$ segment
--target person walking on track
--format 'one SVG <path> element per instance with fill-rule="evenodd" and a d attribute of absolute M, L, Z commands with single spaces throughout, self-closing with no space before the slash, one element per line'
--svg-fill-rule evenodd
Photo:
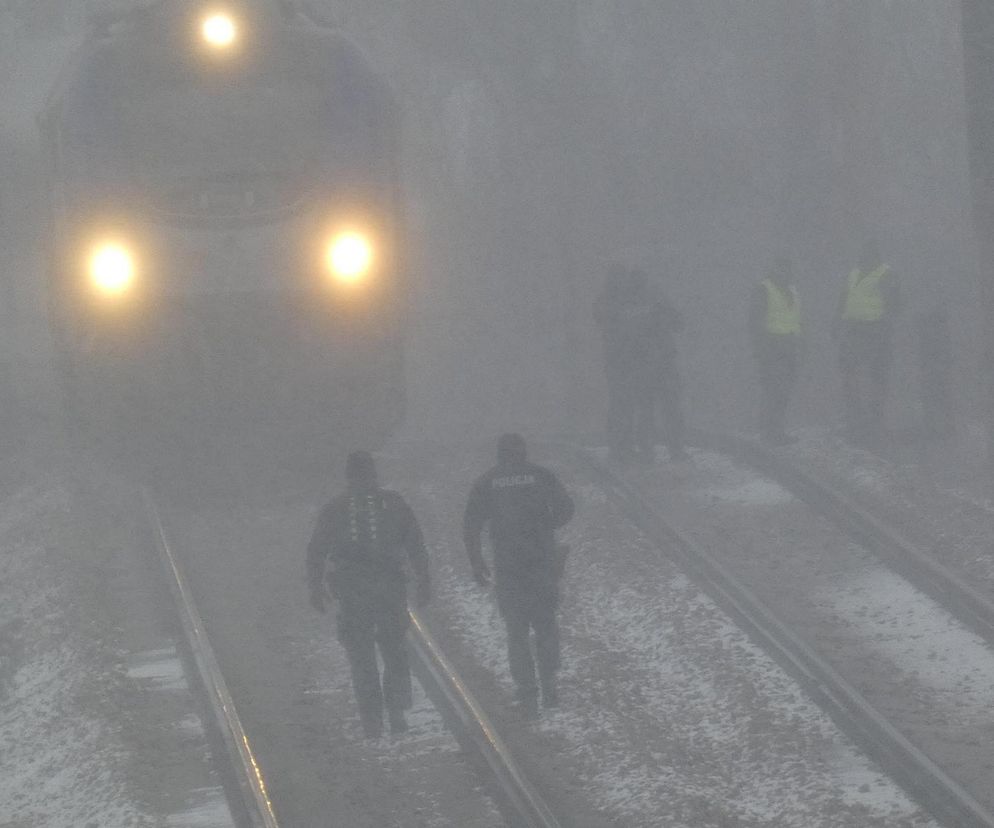
<path fill-rule="evenodd" d="M 560 644 L 557 617 L 559 594 L 558 583 L 564 567 L 564 548 L 556 544 L 555 532 L 572 518 L 575 505 L 561 482 L 552 471 L 528 461 L 525 441 L 519 434 L 504 434 L 497 443 L 497 465 L 478 478 L 472 486 L 464 514 L 464 541 L 475 580 L 482 585 L 488 584 L 492 574 L 482 555 L 481 534 L 487 523 L 492 544 L 497 604 L 506 626 L 509 668 L 516 687 L 516 697 L 528 717 L 537 716 L 539 688 L 543 707 L 556 707 L 559 702 L 555 675 L 560 666 Z M 531 649 L 531 630 L 535 637 L 535 659 Z"/>
<path fill-rule="evenodd" d="M 419 609 L 430 601 L 429 561 L 419 526 L 413 512 L 400 494 L 379 487 L 373 457 L 366 451 L 355 451 L 347 458 L 347 490 L 322 509 L 307 551 L 307 576 L 313 608 L 326 613 L 329 598 L 337 602 L 337 634 L 347 654 L 363 730 L 368 738 L 378 738 L 382 732 L 384 707 L 392 734 L 407 730 L 404 709 L 411 707 L 411 678 L 404 638 L 409 623 L 407 585 L 412 571 L 416 582 L 416 602 Z M 377 644 L 383 663 L 382 683 L 376 656 Z"/>

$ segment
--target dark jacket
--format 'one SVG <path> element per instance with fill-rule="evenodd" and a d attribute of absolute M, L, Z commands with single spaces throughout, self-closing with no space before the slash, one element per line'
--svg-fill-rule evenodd
<path fill-rule="evenodd" d="M 596 301 L 594 307 L 594 318 L 602 333 L 607 370 L 634 371 L 676 359 L 676 336 L 684 327 L 683 316 L 668 300 L 649 288 L 635 291 L 614 288 L 603 292 Z"/>
<path fill-rule="evenodd" d="M 412 510 L 398 493 L 378 488 L 365 492 L 350 491 L 332 500 L 320 513 L 307 553 L 307 578 L 312 589 L 320 589 L 326 577 L 335 592 L 357 582 L 387 582 L 402 583 L 408 579 L 411 569 L 421 588 L 427 589 L 429 584 L 428 558 L 420 528 Z"/>
<path fill-rule="evenodd" d="M 464 516 L 464 541 L 472 564 L 482 562 L 481 535 L 484 525 L 489 523 L 489 533 L 493 544 L 495 569 L 498 578 L 550 573 L 555 569 L 555 530 L 568 522 L 574 514 L 574 503 L 558 478 L 548 469 L 528 462 L 512 465 L 497 465 L 476 480 L 471 490 Z"/>

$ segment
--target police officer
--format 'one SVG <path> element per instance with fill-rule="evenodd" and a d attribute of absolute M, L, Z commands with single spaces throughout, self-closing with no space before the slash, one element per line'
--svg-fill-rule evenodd
<path fill-rule="evenodd" d="M 899 311 L 901 301 L 898 281 L 890 266 L 882 262 L 876 242 L 871 241 L 864 245 L 858 266 L 850 272 L 838 307 L 833 333 L 841 337 L 839 359 L 848 433 L 852 439 L 878 445 L 885 434 L 884 407 L 893 360 L 892 336 L 894 319 Z"/>
<path fill-rule="evenodd" d="M 670 303 L 650 290 L 646 272 L 617 265 L 610 272 L 604 289 L 595 301 L 594 317 L 602 332 L 608 395 L 608 440 L 612 456 L 623 462 L 634 459 L 650 462 L 654 461 L 655 417 L 657 403 L 663 416 L 665 436 L 671 460 L 686 460 L 680 379 L 677 367 L 675 334 L 683 328 L 683 318 Z"/>
<path fill-rule="evenodd" d="M 398 733 L 408 729 L 403 710 L 411 705 L 411 679 L 404 638 L 409 621 L 406 588 L 409 566 L 417 582 L 416 605 L 423 608 L 430 599 L 429 561 L 420 529 L 411 508 L 398 493 L 379 488 L 373 457 L 366 451 L 356 451 L 349 455 L 346 468 L 347 491 L 330 502 L 320 513 L 307 553 L 307 575 L 313 607 L 325 613 L 328 594 L 338 601 L 337 631 L 350 663 L 353 686 L 365 735 L 374 739 L 382 734 L 384 705 L 387 710 L 391 732 Z M 376 656 L 377 643 L 384 667 L 381 681 Z"/>
<path fill-rule="evenodd" d="M 560 481 L 550 470 L 528 462 L 525 442 L 519 434 L 505 434 L 498 439 L 497 465 L 475 481 L 466 506 L 464 518 L 464 541 L 475 580 L 482 586 L 489 582 L 491 574 L 482 554 L 481 533 L 487 523 L 492 543 L 498 607 L 506 626 L 509 667 L 517 689 L 515 696 L 528 716 L 537 715 L 538 691 L 540 686 L 543 706 L 553 707 L 559 704 L 555 676 L 560 664 L 560 643 L 556 614 L 559 596 L 558 581 L 562 573 L 561 552 L 555 541 L 555 530 L 570 521 L 575 505 Z M 535 634 L 538 680 L 530 645 L 531 629 Z"/>
<path fill-rule="evenodd" d="M 786 415 L 790 397 L 796 383 L 801 345 L 801 319 L 799 294 L 793 280 L 790 260 L 782 258 L 776 261 L 770 275 L 759 284 L 753 294 L 750 315 L 750 331 L 753 353 L 757 363 L 761 396 L 759 432 L 762 440 L 774 445 L 783 445 L 792 441 L 786 430 Z"/>

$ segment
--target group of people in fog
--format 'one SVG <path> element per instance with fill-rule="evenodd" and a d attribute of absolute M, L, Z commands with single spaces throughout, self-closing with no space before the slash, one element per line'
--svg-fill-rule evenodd
<path fill-rule="evenodd" d="M 645 270 L 619 265 L 610 269 L 605 286 L 594 302 L 594 317 L 602 336 L 608 402 L 607 431 L 610 454 L 619 463 L 654 463 L 658 416 L 670 459 L 678 462 L 686 459 L 682 386 L 677 361 L 677 337 L 685 325 L 683 317 L 661 290 L 651 285 Z M 862 445 L 881 445 L 885 434 L 884 408 L 894 359 L 893 328 L 902 306 L 899 280 L 891 267 L 882 260 L 875 242 L 869 242 L 843 284 L 831 332 L 837 344 L 846 432 L 850 439 Z M 805 342 L 800 295 L 789 259 L 778 258 L 767 276 L 754 287 L 749 305 L 749 339 L 756 366 L 759 395 L 758 435 L 768 445 L 783 445 L 794 441 L 787 428 L 788 407 L 797 383 Z M 932 348 L 920 361 L 924 371 L 934 375 L 922 381 L 927 385 L 948 384 L 948 372 L 936 371 L 934 366 L 942 363 L 941 320 L 923 320 L 919 340 Z M 939 420 L 941 415 L 929 416 L 928 399 L 942 400 L 942 390 L 924 397 L 927 421 Z"/>
<path fill-rule="evenodd" d="M 412 685 L 404 638 L 409 624 L 408 581 L 415 581 L 414 604 L 421 609 L 432 599 L 429 560 L 419 523 L 401 494 L 380 487 L 373 457 L 359 450 L 348 456 L 345 491 L 322 510 L 308 548 L 307 575 L 313 608 L 325 613 L 331 600 L 337 603 L 337 635 L 347 654 L 363 730 L 367 737 L 380 737 L 385 721 L 393 734 L 407 730 L 405 711 L 412 706 Z M 556 532 L 574 516 L 574 502 L 553 472 L 529 461 L 523 437 L 507 433 L 498 440 L 496 465 L 473 482 L 464 511 L 463 538 L 472 576 L 481 587 L 494 582 L 496 604 L 506 628 L 508 661 L 517 701 L 529 717 L 560 703 L 556 675 L 561 663 L 557 609 L 568 548 L 557 542 Z M 685 325 L 683 316 L 640 268 L 613 266 L 593 310 L 603 340 L 608 402 L 607 437 L 611 457 L 623 464 L 656 462 L 657 414 L 662 418 L 662 439 L 673 462 L 688 460 L 677 340 Z M 870 242 L 843 285 L 831 333 L 839 345 L 839 364 L 847 430 L 854 441 L 879 442 L 884 432 L 884 407 L 893 357 L 893 325 L 902 303 L 897 277 Z M 798 376 L 804 339 L 801 299 L 789 259 L 779 259 L 753 290 L 749 307 L 749 332 L 761 398 L 758 431 L 763 442 L 781 446 L 792 440 L 787 428 L 787 410 Z M 931 361 L 942 371 L 941 341 L 923 336 Z M 483 557 L 483 528 L 489 527 L 493 565 Z M 933 320 L 926 332 L 942 333 Z M 377 646 L 384 666 L 380 675 Z"/>

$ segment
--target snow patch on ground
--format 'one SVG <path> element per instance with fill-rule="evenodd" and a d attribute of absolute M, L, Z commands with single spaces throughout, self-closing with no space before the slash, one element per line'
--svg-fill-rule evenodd
<path fill-rule="evenodd" d="M 180 813 L 172 815 L 167 818 L 167 825 L 179 828 L 232 828 L 233 822 L 228 805 L 222 790 L 215 788 L 208 788 L 199 792 L 203 797 L 203 801 Z"/>
<path fill-rule="evenodd" d="M 698 473 L 719 478 L 702 489 L 702 494 L 710 500 L 758 506 L 774 506 L 790 502 L 795 499 L 791 493 L 778 484 L 736 464 L 725 455 L 702 451 L 694 451 L 692 457 Z"/>
<path fill-rule="evenodd" d="M 890 485 L 888 480 L 879 470 L 861 465 L 853 465 L 851 472 L 852 477 L 857 484 L 875 492 L 883 492 L 887 491 Z"/>
<path fill-rule="evenodd" d="M 130 678 L 142 681 L 149 689 L 158 690 L 189 690 L 189 684 L 177 652 L 174 648 L 170 648 L 139 654 L 127 668 L 127 674 Z"/>
<path fill-rule="evenodd" d="M 110 698 L 120 678 L 111 665 L 91 663 L 95 643 L 83 639 L 65 610 L 72 603 L 65 568 L 50 565 L 46 532 L 68 509 L 67 493 L 57 486 L 27 488 L 0 502 L 0 632 L 0 672 L 0 795 L 5 823 L 20 828 L 109 828 L 152 824 L 130 800 L 123 772 L 125 756 L 111 720 L 101 712 L 114 706 Z"/>
<path fill-rule="evenodd" d="M 934 704 L 946 704 L 958 719 L 975 717 L 977 724 L 990 725 L 990 712 L 994 707 L 994 654 L 978 636 L 966 629 L 933 601 L 896 574 L 883 568 L 852 576 L 821 596 L 833 609 L 861 631 L 868 647 L 906 674 L 914 673 L 918 682 L 928 685 L 934 692 Z"/>
<path fill-rule="evenodd" d="M 598 618 L 592 625 L 600 629 L 606 650 L 622 653 L 640 665 L 640 673 L 651 680 L 638 687 L 646 713 L 691 748 L 695 741 L 720 745 L 725 753 L 745 759 L 755 744 L 742 708 L 729 704 L 728 687 L 708 665 L 689 660 L 680 640 L 687 630 L 674 629 L 657 607 L 647 606 L 637 590 L 620 590 L 591 597 L 590 607 L 597 607 Z M 750 663 L 756 720 L 777 727 L 790 723 L 813 729 L 820 739 L 832 740 L 835 727 L 782 671 L 682 575 L 673 581 L 672 589 L 687 594 L 685 613 L 705 624 L 716 651 L 738 663 Z M 577 715 L 566 712 L 550 716 L 543 727 L 564 732 L 577 747 L 590 740 L 598 745 L 597 754 L 606 770 L 593 780 L 611 805 L 632 818 L 650 812 L 664 789 L 669 796 L 678 791 L 689 799 L 705 800 L 733 784 L 718 767 L 714 778 L 687 774 L 668 757 L 660 756 L 662 767 L 632 764 L 623 754 L 605 756 L 603 740 L 591 735 L 589 714 Z M 804 760 L 789 747 L 781 754 L 762 757 L 749 776 L 749 784 L 738 789 L 738 815 L 766 823 L 809 812 L 813 799 L 820 795 L 795 772 Z M 838 789 L 839 800 L 880 813 L 913 811 L 915 806 L 865 759 L 842 748 L 834 755 L 830 775 L 843 770 L 847 782 Z M 611 714 L 604 714 L 592 732 L 606 738 L 619 729 Z M 583 666 L 582 658 L 568 667 L 563 679 L 574 682 Z M 777 738 L 768 730 L 771 745 Z"/>

